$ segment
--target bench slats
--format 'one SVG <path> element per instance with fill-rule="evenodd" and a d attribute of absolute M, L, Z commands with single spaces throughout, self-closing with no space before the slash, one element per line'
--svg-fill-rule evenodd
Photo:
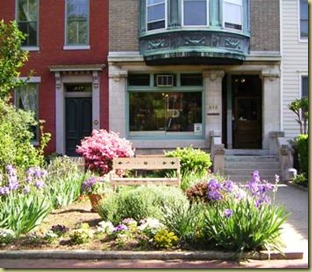
<path fill-rule="evenodd" d="M 129 158 L 113 158 L 113 169 L 110 175 L 110 182 L 113 187 L 120 185 L 138 185 L 145 184 L 149 182 L 153 184 L 162 185 L 180 185 L 181 180 L 180 175 L 180 158 L 158 157 L 131 157 Z M 116 175 L 117 170 L 163 170 L 166 169 L 171 169 L 176 170 L 176 177 L 166 177 L 162 178 L 158 177 L 133 177 L 129 178 Z"/>

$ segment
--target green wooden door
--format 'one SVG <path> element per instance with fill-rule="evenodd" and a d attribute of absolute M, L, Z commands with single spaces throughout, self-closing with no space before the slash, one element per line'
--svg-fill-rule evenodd
<path fill-rule="evenodd" d="M 86 136 L 90 136 L 92 129 L 92 101 L 91 97 L 71 97 L 66 99 L 65 103 L 66 111 L 66 129 L 65 127 L 66 135 L 66 155 L 71 156 L 75 156 L 79 155 L 75 152 L 77 145 L 80 145 L 81 139 Z"/>

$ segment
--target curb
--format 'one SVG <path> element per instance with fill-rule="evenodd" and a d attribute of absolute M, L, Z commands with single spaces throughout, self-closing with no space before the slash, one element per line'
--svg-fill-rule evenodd
<path fill-rule="evenodd" d="M 148 260 L 171 260 L 175 259 L 192 260 L 230 260 L 237 259 L 237 255 L 231 252 L 213 251 L 193 251 L 175 252 L 153 251 L 140 251 L 136 252 L 130 251 L 111 251 L 89 250 L 74 250 L 70 251 L 56 250 L 47 250 L 43 251 L 31 250 L 21 250 L 17 251 L 0 251 L 0 259 L 79 259 L 83 260 L 90 259 L 128 259 L 135 260 L 133 259 Z M 303 259 L 303 252 L 288 252 L 282 253 L 276 252 L 260 251 L 262 252 L 248 253 L 243 253 L 241 256 L 242 259 L 267 260 Z"/>

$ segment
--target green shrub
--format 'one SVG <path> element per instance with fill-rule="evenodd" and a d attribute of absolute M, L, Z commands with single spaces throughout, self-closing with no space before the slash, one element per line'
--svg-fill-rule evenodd
<path fill-rule="evenodd" d="M 33 135 L 31 131 L 32 126 L 36 125 L 36 121 L 34 120 L 33 113 L 15 109 L 12 105 L 8 104 L 1 100 L 0 101 L 0 170 L 3 170 L 8 165 L 12 165 L 24 171 L 33 166 L 44 166 L 44 160 L 43 151 L 44 145 L 38 148 L 34 147 L 32 143 Z M 45 136 L 49 136 L 49 134 L 44 134 L 44 138 L 43 144 L 46 145 L 48 140 Z"/>
<path fill-rule="evenodd" d="M 132 188 L 121 188 L 121 190 L 105 197 L 99 204 L 98 208 L 98 212 L 102 219 L 107 221 L 111 221 L 114 225 L 119 223 L 125 218 L 132 218 L 138 221 L 145 218 L 152 217 L 161 220 L 163 219 L 162 209 L 170 209 L 175 206 L 179 206 L 188 201 L 186 197 L 180 189 L 175 187 L 165 186 L 144 185 Z"/>
<path fill-rule="evenodd" d="M 198 181 L 201 178 L 205 176 L 209 173 L 209 168 L 212 164 L 211 159 L 209 154 L 202 150 L 191 147 L 179 148 L 179 146 L 176 150 L 164 152 L 167 157 L 175 157 L 180 158 L 181 167 L 182 183 L 181 187 L 184 191 L 191 184 Z"/>
<path fill-rule="evenodd" d="M 297 144 L 298 148 L 299 161 L 300 173 L 305 173 L 307 178 L 308 170 L 308 148 L 308 134 L 300 134 L 296 139 Z"/>

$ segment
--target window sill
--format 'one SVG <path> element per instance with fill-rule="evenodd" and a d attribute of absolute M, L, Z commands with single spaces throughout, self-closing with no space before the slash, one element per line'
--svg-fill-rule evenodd
<path fill-rule="evenodd" d="M 67 45 L 62 48 L 65 50 L 90 50 L 90 45 L 79 45 L 71 46 Z"/>
<path fill-rule="evenodd" d="M 39 51 L 40 50 L 39 46 L 22 46 L 21 48 L 25 51 Z"/>

